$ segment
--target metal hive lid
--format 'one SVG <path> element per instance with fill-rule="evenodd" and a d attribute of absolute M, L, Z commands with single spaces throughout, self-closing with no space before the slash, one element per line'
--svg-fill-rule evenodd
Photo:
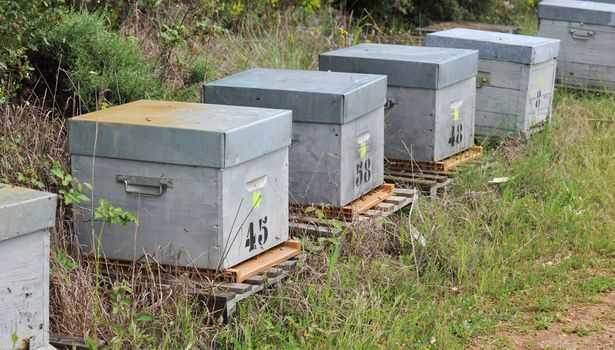
<path fill-rule="evenodd" d="M 386 97 L 386 76 L 350 73 L 273 69 L 250 69 L 204 85 L 203 100 L 209 103 L 216 103 L 289 109 L 293 111 L 293 120 L 308 122 L 334 124 L 344 124 L 384 105 Z"/>
<path fill-rule="evenodd" d="M 574 0 L 577 1 L 582 1 L 597 2 L 604 3 L 615 4 L 615 0 Z"/>
<path fill-rule="evenodd" d="M 57 197 L 55 194 L 24 188 L 8 185 L 0 184 L 0 241 L 49 228 L 55 226 L 55 214 Z"/>
<path fill-rule="evenodd" d="M 538 18 L 545 19 L 593 24 L 609 26 L 615 26 L 615 1 L 607 1 L 603 0 L 599 2 L 595 1 L 561 0 L 545 0 L 539 3 L 538 10 Z"/>
<path fill-rule="evenodd" d="M 438 47 L 450 47 L 479 50 L 480 59 L 503 61 L 528 64 L 532 64 L 544 62 L 556 58 L 559 53 L 560 40 L 540 37 L 494 32 L 466 29 L 459 28 L 428 34 L 426 37 L 426 45 Z"/>
<path fill-rule="evenodd" d="M 478 63 L 478 51 L 474 50 L 409 46 L 405 45 L 371 44 L 361 44 L 341 49 L 327 52 L 319 55 L 319 69 L 344 72 L 366 73 L 387 75 L 388 85 L 393 86 L 436 89 L 445 87 L 477 75 Z"/>
<path fill-rule="evenodd" d="M 190 103 L 142 100 L 71 118 L 69 126 L 69 150 L 71 154 L 94 156 L 185 165 L 221 168 L 233 166 L 289 145 L 291 139 L 292 115 L 291 111 L 284 110 Z"/>

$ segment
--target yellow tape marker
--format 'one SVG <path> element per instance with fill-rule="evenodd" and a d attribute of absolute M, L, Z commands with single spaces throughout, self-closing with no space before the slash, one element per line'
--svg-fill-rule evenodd
<path fill-rule="evenodd" d="M 366 142 L 364 142 L 360 144 L 360 157 L 363 161 L 366 157 L 367 153 L 367 147 Z"/>
<path fill-rule="evenodd" d="M 540 73 L 538 82 L 539 88 L 542 87 L 544 78 L 542 73 L 541 75 Z"/>
<path fill-rule="evenodd" d="M 455 107 L 454 109 L 453 107 L 453 117 L 454 121 L 458 121 L 459 117 L 459 107 Z"/>
<path fill-rule="evenodd" d="M 259 191 L 254 191 L 253 194 L 253 208 L 260 208 L 261 204 L 261 192 Z"/>

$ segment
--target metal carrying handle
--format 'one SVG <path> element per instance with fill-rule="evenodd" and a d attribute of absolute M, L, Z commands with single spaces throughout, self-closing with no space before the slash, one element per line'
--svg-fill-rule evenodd
<path fill-rule="evenodd" d="M 391 99 L 387 98 L 386 103 L 385 101 L 384 109 L 388 111 L 395 107 L 398 103 L 395 99 Z"/>
<path fill-rule="evenodd" d="M 595 34 L 595 32 L 593 31 L 586 30 L 582 33 L 578 33 L 577 30 L 570 28 L 569 31 L 572 36 L 574 39 L 583 40 L 589 40 L 593 38 Z"/>
<path fill-rule="evenodd" d="M 173 188 L 173 183 L 172 179 L 151 177 L 134 176 L 120 175 L 116 175 L 116 181 L 119 183 L 124 183 L 125 191 L 130 194 L 140 195 L 155 196 L 161 196 L 167 188 Z M 158 192 L 138 190 L 129 188 L 132 186 L 133 187 L 156 188 Z"/>
<path fill-rule="evenodd" d="M 483 86 L 490 85 L 491 83 L 490 79 L 485 77 L 477 76 L 476 84 L 476 88 L 482 88 Z"/>

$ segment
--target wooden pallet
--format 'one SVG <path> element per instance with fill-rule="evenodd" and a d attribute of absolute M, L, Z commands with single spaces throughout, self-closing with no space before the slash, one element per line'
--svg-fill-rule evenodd
<path fill-rule="evenodd" d="M 425 35 L 431 33 L 450 29 L 459 28 L 492 31 L 496 32 L 509 33 L 513 34 L 519 32 L 519 27 L 515 26 L 505 25 L 489 24 L 470 22 L 443 22 L 434 24 L 421 28 L 417 28 L 417 30 L 420 34 Z"/>
<path fill-rule="evenodd" d="M 348 221 L 358 220 L 361 214 L 363 214 L 372 208 L 385 201 L 395 193 L 395 187 L 391 184 L 384 184 L 365 194 L 347 205 L 338 208 L 325 205 L 318 207 L 291 204 L 291 212 L 303 214 L 311 210 L 316 209 L 325 215 L 329 219 L 336 219 Z"/>
<path fill-rule="evenodd" d="M 307 254 L 302 253 L 300 241 L 290 240 L 284 244 L 247 261 L 234 267 L 237 279 L 229 281 L 225 279 L 228 274 L 219 272 L 215 275 L 211 275 L 208 270 L 203 270 L 174 267 L 159 267 L 136 263 L 136 269 L 158 269 L 157 273 L 158 279 L 154 282 L 145 274 L 136 280 L 138 286 L 145 287 L 149 284 L 153 283 L 164 290 L 173 290 L 176 286 L 181 285 L 180 281 L 189 281 L 194 288 L 193 292 L 202 304 L 208 307 L 211 318 L 209 321 L 227 323 L 235 310 L 237 303 L 244 299 L 278 283 L 292 274 L 300 263 L 306 260 Z M 132 263 L 105 260 L 114 269 L 102 269 L 102 273 L 111 279 L 119 279 L 123 275 L 130 274 Z M 68 343 L 76 344 L 78 349 L 80 345 L 77 338 L 64 336 L 64 340 L 55 342 L 56 346 Z M 292 255 L 284 258 L 274 250 L 280 251 L 288 256 L 288 248 L 292 249 Z"/>
<path fill-rule="evenodd" d="M 401 167 L 391 167 L 386 171 L 385 180 L 398 186 L 414 188 L 421 191 L 421 193 L 428 195 L 433 199 L 434 199 L 446 192 L 446 189 L 453 183 L 453 179 L 450 177 L 451 173 L 446 172 L 428 171 L 409 171 L 405 168 Z"/>
<path fill-rule="evenodd" d="M 480 158 L 483 154 L 483 148 L 479 146 L 472 146 L 470 149 L 452 156 L 443 160 L 432 163 L 408 161 L 404 160 L 387 160 L 385 167 L 385 181 L 398 186 L 415 188 L 420 189 L 422 193 L 427 194 L 433 199 L 446 192 L 447 187 L 453 183 L 452 177 L 455 173 L 457 169 Z"/>
<path fill-rule="evenodd" d="M 468 149 L 443 160 L 434 162 L 434 163 L 392 159 L 386 161 L 388 166 L 399 167 L 414 172 L 423 172 L 427 171 L 432 172 L 448 172 L 467 164 L 480 158 L 483 154 L 483 147 L 479 146 L 473 146 Z"/>
<path fill-rule="evenodd" d="M 349 220 L 330 218 L 317 218 L 309 213 L 304 213 L 296 211 L 291 212 L 289 225 L 291 233 L 302 235 L 329 236 L 336 230 L 351 230 L 361 225 L 373 225 L 379 219 L 385 218 L 407 206 L 418 202 L 418 190 L 410 189 L 395 188 L 393 194 L 385 199 L 381 202 L 374 205 L 357 216 Z"/>
<path fill-rule="evenodd" d="M 71 336 L 67 335 L 55 334 L 49 334 L 49 344 L 54 347 L 50 349 L 65 350 L 90 350 L 90 347 L 86 343 L 85 339 L 78 337 Z M 96 349 L 103 349 L 106 344 L 103 340 L 96 340 Z"/>
<path fill-rule="evenodd" d="M 257 293 L 275 285 L 291 275 L 295 272 L 299 264 L 306 260 L 307 254 L 301 254 L 273 266 L 265 271 L 248 278 L 241 283 L 231 282 L 223 282 L 214 286 L 210 293 L 204 293 L 198 297 L 208 308 L 215 320 L 227 324 L 236 310 L 237 303 Z"/>
<path fill-rule="evenodd" d="M 288 240 L 282 244 L 266 251 L 256 256 L 230 268 L 221 271 L 179 266 L 170 266 L 158 264 L 148 264 L 140 261 L 135 263 L 127 261 L 104 259 L 103 264 L 123 270 L 134 268 L 145 270 L 147 269 L 158 270 L 163 273 L 178 276 L 186 276 L 193 279 L 201 279 L 206 278 L 213 281 L 242 282 L 274 266 L 301 254 L 302 250 L 300 241 L 296 240 Z"/>

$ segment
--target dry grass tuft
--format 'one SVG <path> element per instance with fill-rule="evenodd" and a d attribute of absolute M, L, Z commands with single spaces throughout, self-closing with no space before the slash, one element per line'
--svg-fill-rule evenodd
<path fill-rule="evenodd" d="M 64 172 L 69 172 L 69 156 L 67 150 L 67 121 L 53 109 L 45 108 L 43 100 L 39 100 L 32 103 L 27 103 L 20 105 L 6 105 L 0 107 L 0 172 L 0 181 L 16 185 L 57 193 L 59 186 L 57 179 L 49 172 L 53 166 L 61 168 Z M 68 249 L 71 245 L 70 223 L 67 219 L 69 214 L 66 207 L 59 201 L 57 212 L 57 224 L 51 235 L 53 246 Z"/>

